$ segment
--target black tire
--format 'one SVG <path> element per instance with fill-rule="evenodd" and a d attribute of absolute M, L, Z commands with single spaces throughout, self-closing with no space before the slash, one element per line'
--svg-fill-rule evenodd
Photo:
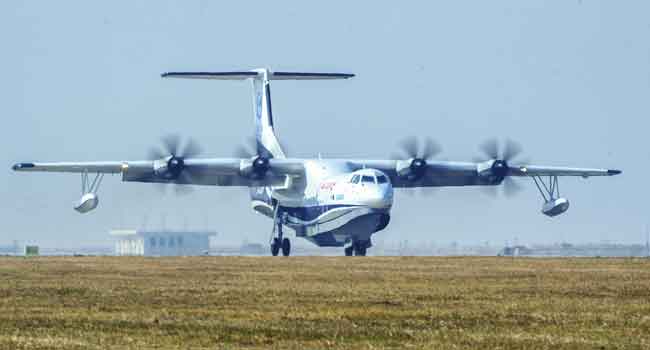
<path fill-rule="evenodd" d="M 356 256 L 366 256 L 367 248 L 365 244 L 365 242 L 355 242 L 352 247 L 353 247 L 355 257 Z"/>
<path fill-rule="evenodd" d="M 353 254 L 353 247 L 351 246 L 349 247 L 344 248 L 344 252 L 345 256 L 352 256 Z"/>
<path fill-rule="evenodd" d="M 272 243 L 271 244 L 271 250 L 272 256 L 277 256 L 279 252 L 280 248 L 280 243 L 277 238 L 274 238 Z"/>
<path fill-rule="evenodd" d="M 289 256 L 290 254 L 291 246 L 290 241 L 288 238 L 284 238 L 282 241 L 282 252 L 283 256 Z"/>
<path fill-rule="evenodd" d="M 367 251 L 367 247 L 365 246 L 361 246 L 359 250 L 359 254 L 357 255 L 362 256 L 366 256 Z"/>

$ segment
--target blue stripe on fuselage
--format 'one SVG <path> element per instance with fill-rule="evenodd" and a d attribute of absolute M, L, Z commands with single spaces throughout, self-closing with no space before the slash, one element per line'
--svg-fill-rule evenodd
<path fill-rule="evenodd" d="M 359 205 L 339 204 L 333 205 L 327 205 L 304 207 L 286 207 L 280 206 L 279 209 L 280 213 L 286 213 L 290 216 L 297 218 L 304 221 L 311 221 L 330 210 L 340 208 L 356 208 L 360 207 Z"/>

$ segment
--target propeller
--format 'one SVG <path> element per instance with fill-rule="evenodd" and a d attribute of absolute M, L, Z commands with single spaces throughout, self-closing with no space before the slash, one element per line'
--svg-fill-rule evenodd
<path fill-rule="evenodd" d="M 420 145 L 420 142 L 417 137 L 411 136 L 401 141 L 400 144 L 403 153 L 400 155 L 396 155 L 392 158 L 397 159 L 410 159 L 429 160 L 441 152 L 441 148 L 438 143 L 431 138 L 425 138 L 422 145 Z"/>
<path fill-rule="evenodd" d="M 400 144 L 403 153 L 393 155 L 392 159 L 404 159 L 410 161 L 408 168 L 403 170 L 401 175 L 412 181 L 416 181 L 421 179 L 425 175 L 428 161 L 441 152 L 441 148 L 437 142 L 430 138 L 425 138 L 422 144 L 415 136 L 404 139 Z"/>
<path fill-rule="evenodd" d="M 270 168 L 270 164 L 269 157 L 264 156 L 258 154 L 257 149 L 257 142 L 255 138 L 248 138 L 248 146 L 241 145 L 236 148 L 234 154 L 235 157 L 240 158 L 251 159 L 252 161 L 250 173 L 250 177 L 257 180 L 264 178 L 264 177 Z"/>
<path fill-rule="evenodd" d="M 185 160 L 197 156 L 202 152 L 202 148 L 194 139 L 188 138 L 182 146 L 181 137 L 177 134 L 171 134 L 162 138 L 163 148 L 152 148 L 149 153 L 149 158 L 154 160 L 167 159 L 166 169 L 160 175 L 176 184 L 175 189 L 175 193 L 179 195 L 190 193 L 193 189 L 185 184 L 192 184 L 198 179 L 199 175 L 186 166 Z M 166 186 L 162 186 L 160 190 L 164 191 Z"/>
<path fill-rule="evenodd" d="M 416 136 L 412 136 L 400 141 L 401 152 L 390 156 L 393 159 L 403 160 L 409 162 L 398 170 L 398 174 L 405 179 L 409 181 L 416 187 L 426 174 L 428 161 L 429 161 L 443 150 L 438 143 L 431 138 L 427 137 L 420 141 Z M 427 195 L 433 194 L 429 188 L 421 188 L 420 194 Z M 410 196 L 416 193 L 414 188 L 406 188 L 404 192 Z"/>
<path fill-rule="evenodd" d="M 498 178 L 499 182 L 503 183 L 503 194 L 507 197 L 512 197 L 523 189 L 513 178 L 509 176 L 511 169 L 509 163 L 522 153 L 523 150 L 520 144 L 510 139 L 506 140 L 502 147 L 497 138 L 493 138 L 486 141 L 480 145 L 480 149 L 489 160 L 494 160 L 490 171 L 492 175 Z M 486 193 L 493 197 L 497 195 L 497 191 L 495 187 L 489 186 L 482 187 Z M 487 160 L 478 160 L 479 163 Z"/>
<path fill-rule="evenodd" d="M 495 137 L 486 141 L 482 144 L 480 148 L 489 159 L 499 159 L 508 162 L 512 160 L 518 156 L 522 152 L 522 148 L 520 144 L 512 140 L 508 139 L 506 140 L 504 145 L 503 152 L 500 152 L 500 148 L 498 140 Z"/>

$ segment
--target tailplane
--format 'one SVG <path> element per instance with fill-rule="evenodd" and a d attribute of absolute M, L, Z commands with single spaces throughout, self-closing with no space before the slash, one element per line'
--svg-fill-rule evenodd
<path fill-rule="evenodd" d="M 249 71 L 217 72 L 175 72 L 163 73 L 161 76 L 165 78 L 207 79 L 222 80 L 242 80 L 251 79 L 253 86 L 253 109 L 255 118 L 256 128 L 255 132 L 257 151 L 259 155 L 268 158 L 285 158 L 285 154 L 275 134 L 273 122 L 270 87 L 270 80 L 314 80 L 337 79 L 347 79 L 355 76 L 354 74 L 338 73 L 283 72 L 273 72 L 267 69 L 262 68 Z"/>

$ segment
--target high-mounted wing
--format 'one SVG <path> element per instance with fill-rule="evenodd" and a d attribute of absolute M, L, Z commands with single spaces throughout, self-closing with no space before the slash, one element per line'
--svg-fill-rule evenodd
<path fill-rule="evenodd" d="M 353 169 L 372 168 L 382 171 L 390 177 L 393 187 L 398 188 L 429 187 L 477 185 L 477 168 L 475 163 L 465 162 L 429 161 L 423 163 L 415 160 L 350 160 Z"/>
<path fill-rule="evenodd" d="M 410 160 L 348 160 L 353 169 L 372 168 L 380 170 L 389 176 L 394 188 L 430 187 L 489 185 L 499 184 L 505 177 L 568 176 L 586 177 L 597 176 L 611 176 L 621 174 L 621 170 L 609 169 L 562 167 L 533 165 L 510 166 L 499 160 L 492 160 L 481 162 L 424 161 L 420 159 L 412 159 Z"/>
<path fill-rule="evenodd" d="M 170 156 L 159 160 L 119 161 L 93 162 L 54 162 L 18 163 L 13 166 L 13 170 L 28 172 L 50 172 L 100 174 L 122 174 L 122 181 L 152 183 L 167 183 L 220 186 L 266 186 L 277 187 L 284 186 L 288 177 L 300 177 L 304 172 L 303 163 L 299 160 L 279 159 L 270 159 L 264 164 L 256 164 L 254 159 L 225 158 L 179 159 Z"/>
<path fill-rule="evenodd" d="M 52 172 L 75 173 L 97 173 L 114 174 L 123 172 L 123 167 L 127 166 L 127 162 L 107 161 L 103 161 L 99 162 L 51 162 L 29 163 L 15 163 L 12 168 L 14 171 L 33 172 Z"/>
<path fill-rule="evenodd" d="M 529 165 L 525 165 L 512 169 L 510 176 L 577 176 L 586 178 L 593 176 L 611 176 L 621 174 L 622 170 L 612 169 L 580 168 L 546 166 Z"/>
<path fill-rule="evenodd" d="M 431 138 L 426 138 L 422 141 L 415 137 L 409 137 L 400 142 L 401 153 L 392 156 L 394 160 L 378 160 L 374 161 L 362 160 L 350 161 L 358 168 L 375 168 L 384 172 L 390 176 L 394 187 L 429 187 L 450 186 L 497 185 L 506 180 L 507 187 L 513 187 L 511 177 L 528 177 L 539 178 L 543 176 L 553 177 L 564 176 L 578 176 L 582 177 L 599 176 L 608 176 L 620 174 L 621 170 L 547 166 L 535 165 L 523 165 L 511 166 L 517 156 L 523 152 L 520 144 L 509 139 L 502 143 L 496 138 L 489 139 L 480 146 L 485 161 L 465 162 L 440 161 L 432 159 L 442 151 L 438 143 Z"/>

